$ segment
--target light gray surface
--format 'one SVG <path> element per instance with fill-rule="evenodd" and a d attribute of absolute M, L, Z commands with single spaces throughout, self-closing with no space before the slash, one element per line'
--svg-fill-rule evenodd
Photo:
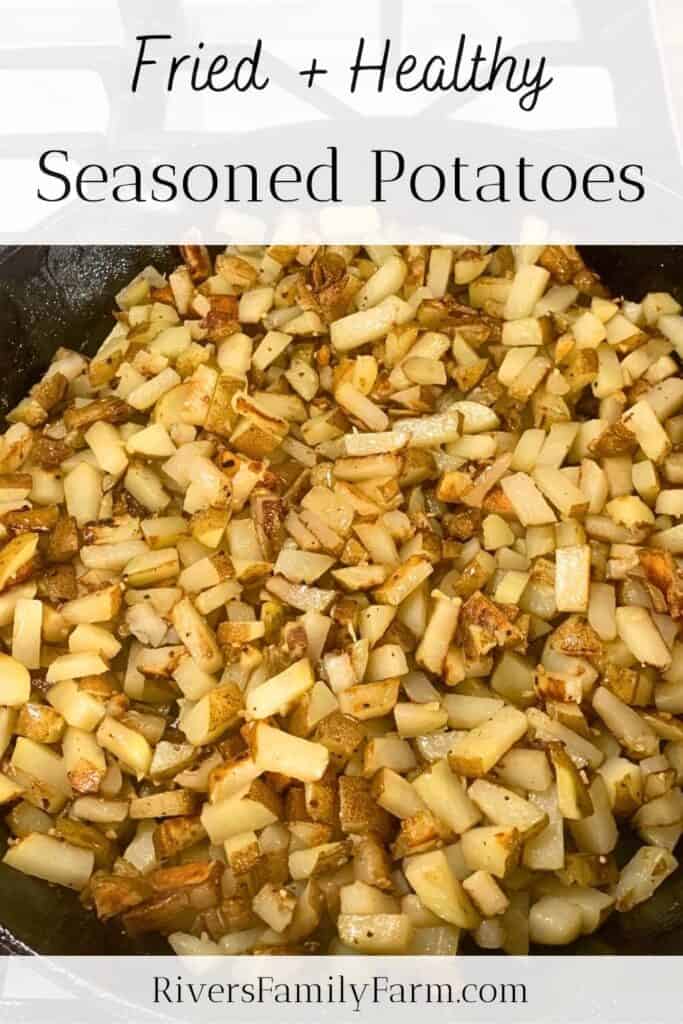
<path fill-rule="evenodd" d="M 667 959 L 600 957 L 573 958 L 560 956 L 539 958 L 344 957 L 328 958 L 251 957 L 241 958 L 122 958 L 114 965 L 106 958 L 62 958 L 50 963 L 18 957 L 0 961 L 0 1010 L 8 1020 L 74 1022 L 96 1020 L 102 1024 L 124 1020 L 139 1022 L 156 1019 L 199 1022 L 219 1020 L 301 1022 L 400 1022 L 457 1020 L 461 1024 L 489 1021 L 572 1024 L 633 1024 L 674 1022 L 679 1020 L 680 984 L 675 960 Z M 181 981 L 183 1002 L 154 1005 L 154 975 Z M 241 1000 L 248 985 L 257 985 L 261 975 L 266 991 L 262 1003 Z M 320 1003 L 306 1001 L 308 988 L 320 985 Z M 505 984 L 505 1002 L 491 1002 L 494 985 L 499 993 Z M 214 989 L 214 1002 L 209 999 L 211 985 L 223 985 L 224 992 Z M 479 986 L 489 986 L 481 990 L 483 1001 L 473 1004 Z M 230 982 L 233 986 L 232 1004 L 224 994 Z M 193 984 L 197 1002 L 193 1002 L 189 985 Z"/>
<path fill-rule="evenodd" d="M 0 162 L 0 237 L 5 241 L 104 242 L 327 240 L 458 241 L 465 236 L 479 241 L 576 240 L 587 242 L 678 242 L 683 236 L 682 169 L 674 130 L 681 119 L 681 7 L 672 0 L 527 0 L 449 3 L 438 0 L 348 0 L 342 5 L 296 0 L 135 0 L 39 0 L 28 9 L 24 0 L 3 0 L 2 85 L 13 100 L 0 111 L 4 158 Z M 332 208 L 303 203 L 230 206 L 218 200 L 205 204 L 41 203 L 36 197 L 38 155 L 46 149 L 68 149 L 72 163 L 98 162 L 109 167 L 132 159 L 140 165 L 253 162 L 261 170 L 289 160 L 307 168 L 325 159 L 329 145 L 338 147 L 343 205 Z M 456 155 L 473 166 L 496 161 L 511 175 L 521 155 L 538 167 L 567 162 L 578 171 L 594 163 L 643 163 L 647 177 L 647 199 L 636 203 L 537 203 L 417 202 L 409 197 L 404 179 L 390 190 L 386 204 L 370 204 L 372 149 L 401 149 L 408 168 L 427 162 L 448 168 Z M 520 110 L 517 95 L 376 92 L 368 88 L 350 96 L 348 68 L 361 34 L 376 51 L 388 36 L 395 52 L 454 55 L 461 32 L 490 47 L 497 33 L 517 56 L 547 56 L 555 83 L 544 91 L 531 114 Z M 262 36 L 270 88 L 257 94 L 164 92 L 159 68 L 146 69 L 136 96 L 129 91 L 140 32 L 173 33 L 172 51 L 195 53 L 198 40 L 232 55 Z M 298 73 L 316 54 L 331 71 L 310 91 Z M 653 20 L 655 5 L 661 10 L 658 29 Z"/>

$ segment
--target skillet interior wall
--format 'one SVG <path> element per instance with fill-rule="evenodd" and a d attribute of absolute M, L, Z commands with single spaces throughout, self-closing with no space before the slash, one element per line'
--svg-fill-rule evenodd
<path fill-rule="evenodd" d="M 128 247 L 31 246 L 8 248 L 0 251 L 0 415 L 4 415 L 28 390 L 48 364 L 55 350 L 62 344 L 92 354 L 111 328 L 114 294 L 148 263 L 154 263 L 162 271 L 172 268 L 178 256 L 174 247 Z"/>
<path fill-rule="evenodd" d="M 111 328 L 115 293 L 146 265 L 153 262 L 161 271 L 171 269 L 178 259 L 175 247 L 113 247 L 35 246 L 3 249 L 0 253 L 0 418 L 19 401 L 47 367 L 55 350 L 62 344 L 92 354 Z M 117 928 L 104 925 L 80 905 L 77 895 L 0 867 L 0 952 L 93 955 L 169 952 L 164 939 L 152 936 L 133 942 Z M 0 822 L 0 854 L 4 853 L 8 833 Z"/>

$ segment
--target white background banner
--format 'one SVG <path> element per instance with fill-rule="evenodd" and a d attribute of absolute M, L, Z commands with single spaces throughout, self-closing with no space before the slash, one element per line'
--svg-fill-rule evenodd
<path fill-rule="evenodd" d="M 196 1022 L 232 1021 L 236 1024 L 277 1021 L 281 1024 L 354 1024 L 433 1022 L 455 1021 L 459 1024 L 593 1024 L 677 1024 L 680 1019 L 680 978 L 675 959 L 635 957 L 480 957 L 355 957 L 135 958 L 0 958 L 0 1012 L 5 1020 L 66 1024 L 161 1021 Z"/>
<path fill-rule="evenodd" d="M 674 243 L 683 240 L 683 175 L 679 142 L 683 111 L 683 13 L 677 0 L 343 0 L 103 0 L 1 0 L 0 78 L 5 99 L 0 110 L 0 242 L 153 243 L 199 238 L 206 242 L 281 240 L 429 242 L 547 240 Z"/>

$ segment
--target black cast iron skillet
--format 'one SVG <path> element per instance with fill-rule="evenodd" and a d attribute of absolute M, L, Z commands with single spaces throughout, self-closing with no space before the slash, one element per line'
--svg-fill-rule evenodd
<path fill-rule="evenodd" d="M 154 263 L 161 271 L 171 269 L 179 258 L 174 247 L 36 247 L 9 248 L 0 252 L 0 416 L 14 406 L 45 369 L 54 351 L 61 345 L 93 353 L 110 328 L 114 294 L 147 264 Z M 23 954 L 84 955 L 152 954 L 169 952 L 164 939 L 152 937 L 132 941 L 116 925 L 104 925 L 80 905 L 77 895 L 21 874 L 0 864 L 0 951 Z M 683 954 L 683 872 L 679 871 L 660 888 L 651 902 L 650 924 L 630 915 L 614 915 L 603 932 L 566 952 L 599 953 Z M 582 251 L 588 263 L 599 272 L 612 291 L 636 299 L 651 290 L 671 290 L 683 302 L 683 247 L 592 247 Z M 0 857 L 4 852 L 7 836 L 0 819 Z"/>

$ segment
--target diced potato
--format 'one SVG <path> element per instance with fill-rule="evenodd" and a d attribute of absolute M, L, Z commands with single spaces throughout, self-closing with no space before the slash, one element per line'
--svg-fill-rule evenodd
<path fill-rule="evenodd" d="M 52 661 L 47 671 L 46 678 L 48 682 L 56 682 L 88 676 L 103 674 L 108 671 L 108 666 L 97 653 L 80 652 L 60 656 Z"/>
<path fill-rule="evenodd" d="M 609 803 L 614 812 L 621 815 L 630 814 L 642 804 L 643 794 L 642 774 L 639 766 L 626 758 L 618 757 L 610 757 L 599 767 L 599 773 L 605 784 Z"/>
<path fill-rule="evenodd" d="M 177 789 L 131 800 L 130 805 L 130 818 L 136 819 L 173 817 L 192 814 L 197 810 L 196 795 L 183 790 Z"/>
<path fill-rule="evenodd" d="M 16 870 L 77 890 L 83 889 L 91 876 L 94 865 L 94 853 L 90 850 L 83 849 L 49 836 L 38 833 L 33 833 L 9 848 L 2 861 Z"/>
<path fill-rule="evenodd" d="M 590 590 L 591 552 L 589 545 L 562 547 L 556 553 L 555 593 L 558 612 L 584 612 L 588 610 Z"/>
<path fill-rule="evenodd" d="M 379 805 L 393 815 L 401 819 L 412 817 L 425 809 L 425 804 L 420 796 L 416 787 L 389 768 L 383 768 L 374 776 L 372 789 L 374 797 Z"/>
<path fill-rule="evenodd" d="M 577 318 L 572 325 L 572 333 L 579 349 L 595 349 L 606 339 L 607 335 L 603 321 L 593 311 L 586 311 Z"/>
<path fill-rule="evenodd" d="M 297 881 L 318 876 L 337 869 L 348 862 L 351 856 L 351 846 L 349 841 L 338 841 L 324 844 L 307 849 L 295 851 L 289 854 L 289 868 L 292 878 Z"/>
<path fill-rule="evenodd" d="M 597 768 L 605 758 L 601 750 L 588 740 L 560 722 L 552 719 L 537 708 L 528 708 L 527 717 L 533 737 L 545 742 L 558 740 L 562 743 L 576 765 L 582 767 L 588 765 L 592 768 Z"/>
<path fill-rule="evenodd" d="M 641 400 L 631 407 L 623 418 L 623 422 L 635 435 L 640 446 L 647 458 L 656 463 L 662 462 L 671 449 L 671 441 L 652 408 L 645 400 Z"/>
<path fill-rule="evenodd" d="M 7 707 L 19 707 L 29 700 L 31 688 L 31 680 L 30 675 L 26 667 L 14 658 L 0 652 L 0 705 Z"/>
<path fill-rule="evenodd" d="M 92 424 L 85 433 L 85 439 L 96 458 L 99 469 L 106 473 L 116 476 L 125 471 L 128 461 L 119 432 L 112 424 L 103 421 L 99 421 Z"/>
<path fill-rule="evenodd" d="M 441 672 L 451 643 L 457 627 L 462 600 L 458 597 L 450 598 L 438 591 L 434 591 L 432 595 L 434 604 L 431 616 L 415 655 L 417 663 L 437 675 Z"/>
<path fill-rule="evenodd" d="M 470 730 L 486 722 L 498 711 L 503 707 L 503 701 L 497 698 L 462 694 L 450 694 L 443 698 L 443 703 L 448 713 L 448 724 L 452 729 Z"/>
<path fill-rule="evenodd" d="M 468 867 L 473 871 L 482 870 L 502 879 L 518 864 L 521 848 L 521 838 L 517 829 L 513 827 L 504 828 L 500 826 L 480 826 L 467 831 L 461 838 L 463 856 Z"/>
<path fill-rule="evenodd" d="M 633 495 L 622 495 L 613 499 L 605 506 L 605 511 L 616 524 L 631 529 L 654 524 L 654 515 L 651 509 L 639 498 Z"/>
<path fill-rule="evenodd" d="M 89 624 L 80 624 L 69 634 L 69 649 L 72 654 L 80 653 L 93 652 L 108 660 L 113 659 L 121 649 L 121 643 L 105 628 Z"/>
<path fill-rule="evenodd" d="M 246 832 L 259 830 L 279 819 L 276 811 L 261 800 L 253 799 L 249 795 L 232 797 L 214 804 L 204 804 L 201 815 L 201 822 L 213 843 L 220 843 L 232 837 Z"/>
<path fill-rule="evenodd" d="M 369 652 L 364 677 L 368 683 L 406 676 L 409 671 L 408 663 L 402 647 L 397 644 L 384 644 Z"/>
<path fill-rule="evenodd" d="M 238 687 L 232 683 L 226 683 L 211 690 L 199 699 L 197 703 L 181 716 L 180 726 L 188 741 L 196 748 L 212 742 L 229 729 L 233 728 L 239 721 L 243 706 L 243 699 Z"/>
<path fill-rule="evenodd" d="M 309 659 L 304 657 L 289 668 L 251 690 L 247 698 L 246 705 L 247 717 L 251 719 L 264 719 L 279 714 L 284 714 L 312 688 L 315 680 Z"/>
<path fill-rule="evenodd" d="M 399 680 L 384 680 L 376 683 L 362 684 L 349 687 L 339 694 L 339 705 L 342 712 L 362 721 L 374 718 L 380 718 L 392 711 L 397 703 L 399 688 Z"/>
<path fill-rule="evenodd" d="M 297 902 L 295 894 L 286 888 L 267 882 L 253 898 L 252 905 L 254 912 L 271 928 L 276 932 L 281 933 L 291 924 L 296 907 Z"/>
<path fill-rule="evenodd" d="M 550 276 L 545 268 L 532 264 L 520 266 L 516 273 L 504 309 L 505 320 L 514 320 L 530 316 L 544 292 Z"/>
<path fill-rule="evenodd" d="M 476 805 L 468 793 L 466 793 L 460 781 L 451 771 L 446 760 L 441 760 L 428 768 L 414 779 L 413 786 L 426 805 L 440 821 L 457 834 L 463 833 L 480 821 L 481 815 Z"/>
<path fill-rule="evenodd" d="M 126 451 L 133 455 L 141 455 L 147 457 L 168 458 L 176 452 L 176 448 L 165 426 L 160 423 L 154 423 L 133 434 L 126 442 Z"/>
<path fill-rule="evenodd" d="M 650 664 L 660 668 L 666 668 L 671 662 L 671 655 L 668 649 L 647 610 L 641 607 L 621 607 L 616 609 L 616 624 L 619 635 L 632 652 L 634 658 L 644 664 Z"/>
<path fill-rule="evenodd" d="M 499 761 L 494 770 L 495 775 L 501 783 L 535 792 L 543 792 L 551 785 L 552 779 L 547 757 L 544 751 L 519 748 L 513 748 Z"/>
<path fill-rule="evenodd" d="M 393 896 L 383 893 L 379 890 L 363 882 L 357 881 L 344 886 L 340 890 L 340 905 L 342 914 L 366 914 L 397 913 L 399 909 L 398 900 Z"/>
<path fill-rule="evenodd" d="M 588 790 L 593 812 L 571 823 L 570 829 L 575 842 L 580 851 L 604 856 L 612 852 L 618 842 L 618 831 L 610 803 L 608 788 L 602 776 L 598 775 L 592 782 Z"/>
<path fill-rule="evenodd" d="M 436 916 L 461 928 L 475 928 L 479 922 L 479 917 L 469 897 L 452 871 L 445 853 L 441 849 L 408 858 L 404 864 L 404 873 L 407 880 L 425 907 L 432 911 Z"/>
<path fill-rule="evenodd" d="M 41 601 L 24 598 L 20 598 L 15 607 L 12 638 L 12 657 L 28 669 L 36 669 L 40 667 L 41 644 L 41 636 L 43 620 L 43 605 Z"/>
<path fill-rule="evenodd" d="M 67 602 L 61 607 L 61 614 L 68 623 L 74 625 L 107 622 L 114 618 L 121 606 L 121 588 L 118 583 Z"/>
<path fill-rule="evenodd" d="M 123 578 L 128 587 L 153 587 L 174 579 L 178 576 L 180 570 L 178 552 L 173 549 L 164 548 L 163 550 L 150 551 L 137 555 L 126 562 L 123 568 Z"/>
<path fill-rule="evenodd" d="M 294 583 L 313 583 L 330 569 L 334 564 L 334 559 L 326 555 L 292 549 L 282 549 L 274 566 L 273 571 L 281 574 Z"/>
<path fill-rule="evenodd" d="M 353 313 L 334 322 L 331 331 L 331 341 L 336 350 L 346 352 L 372 341 L 386 337 L 392 327 L 408 321 L 412 315 L 412 308 L 396 296 L 392 295 L 372 308 Z"/>
<path fill-rule="evenodd" d="M 538 807 L 511 791 L 478 778 L 468 789 L 468 796 L 490 822 L 496 825 L 515 827 L 524 841 L 539 833 L 548 824 L 548 818 Z"/>
<path fill-rule="evenodd" d="M 548 896 L 540 899 L 532 906 L 529 919 L 530 937 L 533 941 L 546 945 L 567 945 L 577 939 L 582 931 L 582 917 L 580 909 L 573 903 L 566 899 Z"/>
<path fill-rule="evenodd" d="M 105 705 L 93 695 L 80 688 L 74 679 L 64 679 L 48 689 L 47 698 L 50 703 L 63 717 L 69 726 L 88 732 L 94 731 L 105 716 L 106 710 Z"/>
<path fill-rule="evenodd" d="M 129 812 L 129 805 L 127 800 L 111 800 L 88 796 L 83 796 L 75 799 L 71 806 L 71 815 L 80 821 L 86 821 L 104 825 L 119 824 L 127 819 Z"/>
<path fill-rule="evenodd" d="M 4 774 L 0 772 L 0 806 L 16 801 L 23 794 L 23 789 L 21 785 Z"/>
<path fill-rule="evenodd" d="M 658 740 L 653 730 L 641 716 L 612 693 L 604 687 L 598 687 L 593 698 L 593 708 L 609 728 L 619 739 L 633 756 L 640 758 L 652 756 L 658 751 Z"/>
<path fill-rule="evenodd" d="M 573 762 L 564 749 L 558 746 L 551 747 L 550 754 L 554 769 L 557 791 L 558 804 L 560 812 L 564 818 L 573 821 L 586 818 L 593 814 L 594 806 L 587 786 Z"/>
<path fill-rule="evenodd" d="M 416 766 L 416 759 L 409 742 L 397 736 L 380 736 L 369 738 L 364 751 L 364 775 L 370 777 L 383 768 L 402 774 L 410 770 Z"/>
<path fill-rule="evenodd" d="M 4 590 L 14 579 L 17 574 L 27 565 L 31 562 L 36 552 L 39 537 L 38 533 L 28 532 L 16 536 L 0 549 L 0 590 Z"/>
<path fill-rule="evenodd" d="M 547 466 L 536 467 L 533 476 L 534 481 L 543 494 L 559 511 L 563 517 L 581 517 L 585 512 L 588 504 L 584 494 L 568 477 L 562 470 Z"/>
<path fill-rule="evenodd" d="M 50 747 L 24 737 L 18 737 L 10 761 L 13 775 L 26 791 L 25 798 L 47 811 L 58 811 L 71 795 L 71 787 L 67 776 L 65 763 L 62 757 Z"/>
<path fill-rule="evenodd" d="M 515 513 L 520 521 L 525 526 L 535 526 L 553 523 L 557 520 L 555 514 L 529 475 L 525 473 L 517 473 L 502 480 L 501 485 L 504 492 L 514 509 Z"/>
<path fill-rule="evenodd" d="M 433 571 L 433 566 L 426 560 L 417 555 L 411 555 L 402 565 L 391 574 L 383 585 L 374 594 L 379 603 L 395 606 L 401 604 Z"/>
<path fill-rule="evenodd" d="M 79 526 L 84 526 L 87 522 L 98 519 L 100 505 L 102 498 L 102 484 L 101 473 L 83 460 L 64 478 L 64 492 L 68 514 L 74 518 Z"/>
<path fill-rule="evenodd" d="M 65 733 L 62 745 L 64 764 L 71 788 L 77 793 L 95 793 L 99 792 L 102 781 L 107 771 L 107 765 L 104 752 L 98 743 L 93 733 L 69 726 Z"/>
<path fill-rule="evenodd" d="M 322 778 L 328 765 L 329 751 L 321 744 L 296 737 L 258 721 L 249 736 L 249 742 L 256 765 L 262 771 L 278 772 L 306 782 Z"/>
<path fill-rule="evenodd" d="M 622 870 L 616 890 L 617 910 L 626 911 L 649 898 L 656 889 L 678 866 L 676 858 L 668 851 L 660 847 L 644 846 L 639 848 L 631 859 Z"/>
<path fill-rule="evenodd" d="M 155 824 L 150 821 L 142 821 L 138 825 L 135 835 L 126 848 L 124 854 L 124 859 L 142 874 L 146 874 L 152 871 L 158 864 L 154 841 Z"/>
<path fill-rule="evenodd" d="M 457 740 L 449 754 L 449 762 L 457 773 L 467 776 L 481 776 L 487 774 L 501 758 L 527 732 L 527 719 L 521 712 L 510 706 L 506 706 L 495 713 L 492 717 Z"/>
<path fill-rule="evenodd" d="M 407 951 L 413 936 L 413 929 L 408 916 L 401 914 L 341 914 L 336 922 L 341 941 L 350 948 L 368 954 L 396 955 Z"/>
<path fill-rule="evenodd" d="M 170 503 L 170 496 L 164 488 L 156 472 L 151 468 L 141 463 L 130 463 L 124 479 L 125 487 L 135 500 L 151 513 L 157 513 L 163 511 Z"/>
<path fill-rule="evenodd" d="M 493 917 L 504 913 L 509 905 L 509 900 L 492 875 L 484 871 L 476 871 L 463 881 L 462 885 L 477 909 L 485 917 Z"/>
<path fill-rule="evenodd" d="M 139 779 L 148 774 L 152 760 L 153 752 L 147 740 L 139 733 L 108 716 L 101 723 L 97 731 L 97 740 L 101 747 L 113 754 L 119 761 Z"/>
<path fill-rule="evenodd" d="M 397 703 L 393 708 L 397 731 L 401 737 L 415 737 L 439 731 L 446 725 L 448 718 L 447 712 L 438 701 L 420 704 L 406 703 Z"/>
<path fill-rule="evenodd" d="M 222 666 L 223 660 L 212 630 L 201 615 L 197 611 L 189 598 L 184 598 L 175 605 L 172 612 L 172 621 L 180 639 L 200 669 L 208 673 L 216 672 Z"/>

